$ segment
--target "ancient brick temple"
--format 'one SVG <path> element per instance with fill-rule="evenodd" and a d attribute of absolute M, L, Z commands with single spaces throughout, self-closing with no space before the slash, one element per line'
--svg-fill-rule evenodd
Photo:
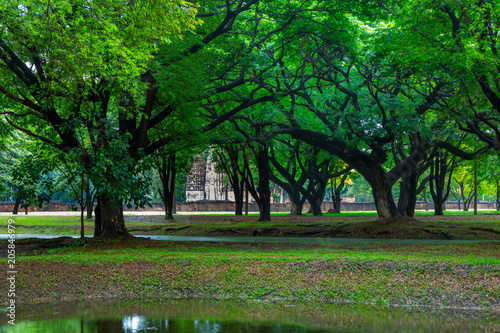
<path fill-rule="evenodd" d="M 199 155 L 196 156 L 193 161 L 190 172 L 187 177 L 186 190 L 186 202 L 207 201 L 219 201 L 223 200 L 234 201 L 234 194 L 230 185 L 226 178 L 225 174 L 216 171 L 216 164 L 212 158 L 212 152 L 210 151 L 206 161 Z"/>

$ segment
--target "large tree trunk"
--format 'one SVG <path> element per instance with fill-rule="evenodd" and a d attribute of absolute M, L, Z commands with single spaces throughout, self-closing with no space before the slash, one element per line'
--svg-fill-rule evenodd
<path fill-rule="evenodd" d="M 299 203 L 295 202 L 296 201 L 291 200 L 291 210 L 290 215 L 297 216 L 302 215 L 303 206 L 303 202 L 298 201 L 300 202 Z"/>
<path fill-rule="evenodd" d="M 400 215 L 394 202 L 391 192 L 386 189 L 388 188 L 381 187 L 383 188 L 373 187 L 372 191 L 374 198 L 375 204 L 379 218 L 387 218 L 396 217 Z"/>
<path fill-rule="evenodd" d="M 398 210 L 400 214 L 412 217 L 414 216 L 417 198 L 417 192 L 418 178 L 417 173 L 415 170 L 409 175 L 401 178 L 400 189 L 400 194 L 398 202 Z"/>
<path fill-rule="evenodd" d="M 303 206 L 306 198 L 301 196 L 299 187 L 303 186 L 307 178 L 305 173 L 302 173 L 300 177 L 297 180 L 295 177 L 297 173 L 297 167 L 288 165 L 286 166 L 281 165 L 275 156 L 273 148 L 270 149 L 269 159 L 278 173 L 284 178 L 284 181 L 271 172 L 270 175 L 272 181 L 279 186 L 287 193 L 291 203 L 291 208 L 290 215 L 297 216 L 302 215 Z M 294 149 L 289 157 L 289 163 L 295 161 L 295 157 L 299 148 L 299 144 L 295 144 Z"/>
<path fill-rule="evenodd" d="M 397 208 L 392 195 L 391 188 L 389 185 L 384 172 L 380 166 L 376 166 L 370 170 L 371 172 L 365 176 L 363 175 L 372 188 L 372 192 L 374 197 L 375 204 L 379 218 L 387 218 L 396 217 L 400 215 Z"/>
<path fill-rule="evenodd" d="M 270 204 L 271 200 L 270 181 L 270 172 L 268 150 L 267 144 L 263 146 L 259 146 L 258 151 L 257 162 L 259 177 L 259 185 L 258 189 L 259 197 L 258 203 L 260 216 L 259 217 L 259 221 L 271 221 L 271 209 Z"/>
<path fill-rule="evenodd" d="M 165 213 L 165 219 L 168 220 L 174 220 L 173 214 L 174 212 L 174 206 L 175 202 L 174 191 L 170 189 L 169 188 L 170 185 L 166 186 L 164 183 L 163 188 L 164 207 Z"/>
<path fill-rule="evenodd" d="M 340 195 L 341 190 L 335 190 L 335 197 L 334 197 L 332 202 L 333 204 L 333 209 L 336 213 L 340 213 L 341 209 L 341 201 L 342 199 Z"/>
<path fill-rule="evenodd" d="M 175 155 L 173 155 L 173 159 L 172 159 L 171 163 L 169 163 L 170 170 L 169 185 L 167 193 L 165 193 L 166 199 L 166 206 L 168 207 L 168 211 L 166 217 L 166 219 L 171 220 L 175 219 L 173 215 L 175 210 L 175 182 L 176 178 L 177 170 L 175 163 Z"/>
<path fill-rule="evenodd" d="M 311 205 L 310 211 L 313 215 L 314 216 L 322 216 L 321 204 L 319 201 L 319 199 L 315 199 L 317 200 L 313 200 L 313 202 Z"/>
<path fill-rule="evenodd" d="M 311 206 L 311 211 L 314 216 L 322 216 L 321 206 L 324 200 L 326 189 L 326 183 L 322 183 L 318 185 L 316 190 L 312 198 L 312 202 L 310 202 Z"/>
<path fill-rule="evenodd" d="M 434 209 L 435 211 L 434 215 L 440 216 L 444 215 L 443 209 L 443 205 L 445 201 L 443 197 L 443 192 L 444 188 L 441 186 L 436 186 L 436 188 L 433 192 L 433 187 L 431 184 L 431 193 L 435 193 L 436 194 L 432 195 L 434 203 Z"/>
<path fill-rule="evenodd" d="M 348 148 L 343 141 L 334 139 L 324 134 L 295 127 L 287 129 L 287 132 L 295 138 L 303 141 L 313 146 L 322 148 L 338 157 L 357 171 L 365 178 L 372 188 L 373 193 L 378 215 L 381 218 L 385 218 L 396 217 L 400 215 L 394 202 L 391 191 L 391 187 L 386 177 L 386 173 L 377 160 L 384 160 L 383 155 L 373 153 L 368 155 L 360 150 Z"/>
<path fill-rule="evenodd" d="M 99 237 L 106 238 L 119 238 L 132 237 L 127 230 L 125 226 L 123 213 L 123 209 L 122 202 L 119 200 L 114 198 L 110 198 L 105 194 L 100 194 L 100 216 L 102 227 L 102 231 Z"/>

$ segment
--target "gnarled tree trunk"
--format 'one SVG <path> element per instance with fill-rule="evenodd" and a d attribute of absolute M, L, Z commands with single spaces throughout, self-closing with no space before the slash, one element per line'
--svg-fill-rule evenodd
<path fill-rule="evenodd" d="M 297 151 L 299 149 L 299 145 L 295 143 L 294 150 L 291 154 L 287 167 L 280 164 L 275 156 L 273 148 L 270 149 L 269 159 L 276 170 L 285 180 L 281 179 L 276 175 L 271 172 L 270 177 L 272 181 L 283 189 L 287 193 L 291 203 L 291 208 L 290 215 L 296 216 L 301 215 L 306 198 L 302 196 L 300 191 L 307 179 L 306 174 L 302 172 L 296 180 L 297 169 L 296 164 L 293 162 Z"/>
<path fill-rule="evenodd" d="M 326 183 L 322 182 L 318 184 L 316 190 L 312 196 L 312 200 L 310 201 L 309 201 L 311 206 L 310 208 L 310 212 L 315 216 L 322 216 L 322 213 L 321 206 L 324 200 L 325 195 L 326 191 Z"/>
<path fill-rule="evenodd" d="M 97 237 L 108 238 L 120 238 L 133 237 L 127 230 L 124 220 L 123 211 L 122 201 L 115 198 L 111 198 L 107 195 L 101 193 L 99 197 L 99 203 L 98 201 L 101 228 L 101 232 Z M 97 212 L 96 214 L 96 221 L 97 219 Z"/>
<path fill-rule="evenodd" d="M 271 209 L 270 204 L 271 200 L 270 181 L 270 172 L 268 150 L 267 144 L 258 148 L 257 164 L 259 176 L 258 187 L 259 200 L 257 201 L 259 208 L 259 221 L 271 221 Z"/>
<path fill-rule="evenodd" d="M 416 170 L 413 170 L 409 175 L 401 178 L 400 189 L 400 193 L 398 203 L 398 210 L 400 214 L 412 217 L 414 216 L 414 214 L 417 198 L 417 192 L 418 178 Z"/>
<path fill-rule="evenodd" d="M 396 217 L 400 215 L 393 198 L 392 194 L 391 187 L 388 182 L 384 171 L 381 166 L 375 165 L 374 167 L 370 168 L 368 173 L 362 174 L 370 185 L 371 186 L 375 204 L 379 218 L 387 218 Z"/>
<path fill-rule="evenodd" d="M 291 208 L 290 215 L 297 216 L 302 215 L 303 203 L 305 202 L 299 201 L 299 203 L 295 202 L 296 201 L 291 200 Z"/>
<path fill-rule="evenodd" d="M 450 192 L 451 180 L 453 169 L 455 164 L 453 158 L 449 164 L 447 159 L 448 153 L 438 153 L 435 158 L 433 163 L 431 163 L 430 176 L 430 189 L 432 197 L 434 202 L 435 208 L 435 215 L 444 215 L 443 210 L 443 204 L 447 199 Z"/>

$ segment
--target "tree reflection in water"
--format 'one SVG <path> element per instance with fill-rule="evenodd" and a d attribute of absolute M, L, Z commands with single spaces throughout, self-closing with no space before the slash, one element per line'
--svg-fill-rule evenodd
<path fill-rule="evenodd" d="M 316 329 L 298 325 L 287 325 L 274 323 L 270 324 L 260 323 L 238 322 L 228 322 L 213 320 L 178 318 L 173 318 L 155 319 L 136 315 L 113 319 L 84 319 L 74 320 L 80 324 L 80 333 L 133 333 L 146 332 L 165 333 L 182 332 L 205 333 L 249 333 L 253 332 L 266 333 L 304 333 L 311 332 L 318 333 L 326 331 L 322 329 Z M 54 327 L 50 327 L 50 321 L 43 324 L 43 332 L 57 332 L 61 333 L 65 332 L 69 332 L 59 325 L 58 321 L 54 321 Z M 74 326 L 69 323 L 73 320 L 67 320 L 66 322 L 68 330 Z M 42 332 L 33 327 L 29 332 Z"/>

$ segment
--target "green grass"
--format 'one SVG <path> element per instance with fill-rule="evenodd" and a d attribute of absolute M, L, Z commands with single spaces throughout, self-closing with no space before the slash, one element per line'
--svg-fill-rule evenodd
<path fill-rule="evenodd" d="M 8 233 L 7 221 L 11 219 L 15 221 L 15 230 L 17 234 L 47 234 L 70 235 L 78 235 L 80 232 L 80 216 L 31 216 L 14 216 L 5 217 L 5 223 L 0 223 L 0 233 L 4 234 Z M 92 232 L 94 225 L 94 221 L 85 219 L 84 221 L 86 233 Z"/>
<path fill-rule="evenodd" d="M 42 226 L 65 225 L 71 225 L 80 224 L 80 216 L 43 216 L 29 215 L 25 216 L 19 215 L 21 216 L 12 216 L 4 217 L 5 222 L 9 219 L 15 220 L 16 224 L 14 225 L 37 225 Z M 89 220 L 85 219 L 85 223 L 93 224 L 93 220 Z"/>
<path fill-rule="evenodd" d="M 110 247 L 98 252 L 88 251 L 87 247 L 75 246 L 69 249 L 63 248 L 50 250 L 46 253 L 37 255 L 36 260 L 52 260 L 60 262 L 79 264 L 104 264 L 136 261 L 141 260 L 158 263 L 189 260 L 203 264 L 217 262 L 221 263 L 240 261 L 289 262 L 330 261 L 384 262 L 389 261 L 398 262 L 443 263 L 473 265 L 477 264 L 500 265 L 500 243 L 447 244 L 443 245 L 411 244 L 370 244 L 364 243 L 352 244 L 320 244 L 316 246 L 300 245 L 289 246 L 277 244 L 264 249 L 243 243 L 239 244 L 215 243 L 196 245 L 173 242 L 168 248 L 156 247 L 151 248 L 139 247 L 132 249 Z M 31 260 L 31 256 L 26 256 L 25 260 Z M 133 250 L 134 256 L 130 255 Z"/>

